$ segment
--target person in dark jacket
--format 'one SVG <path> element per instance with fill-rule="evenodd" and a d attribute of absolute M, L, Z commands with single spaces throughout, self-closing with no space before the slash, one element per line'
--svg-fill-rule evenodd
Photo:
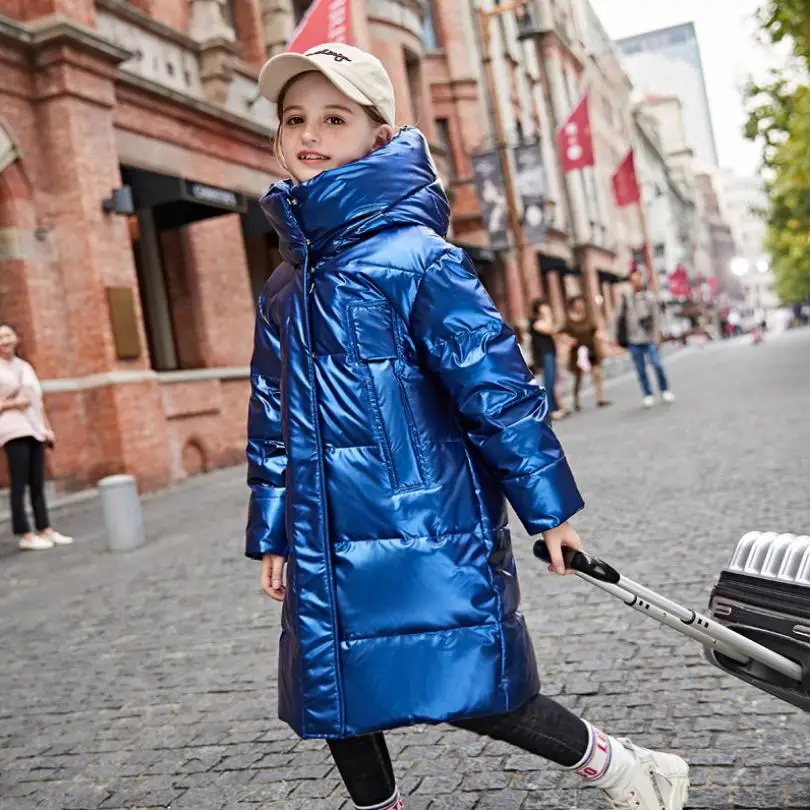
<path fill-rule="evenodd" d="M 272 185 L 260 202 L 279 237 L 283 263 L 272 273 L 258 304 L 248 423 L 250 503 L 245 553 L 261 563 L 261 586 L 270 597 L 283 602 L 279 663 L 279 715 L 303 738 L 325 738 L 356 808 L 403 808 L 383 730 L 418 723 L 449 722 L 511 743 L 572 769 L 606 791 L 617 807 L 681 810 L 688 788 L 688 765 L 675 755 L 655 753 L 609 737 L 541 694 L 533 647 L 522 616 L 506 508 L 507 498 L 529 532 L 544 535 L 557 573 L 565 573 L 561 550 L 582 545 L 568 520 L 584 506 L 565 456 L 547 422 L 548 400 L 524 362 L 513 331 L 505 325 L 462 251 L 445 242 L 450 211 L 422 133 L 407 127 L 394 136 L 394 95 L 390 80 L 378 59 L 353 47 L 332 43 L 271 59 L 260 74 L 260 91 L 279 108 L 276 154 L 292 179 Z"/>

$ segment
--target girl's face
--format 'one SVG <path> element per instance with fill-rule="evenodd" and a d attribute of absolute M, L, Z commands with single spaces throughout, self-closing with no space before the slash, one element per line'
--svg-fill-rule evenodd
<path fill-rule="evenodd" d="M 14 330 L 6 324 L 0 327 L 0 357 L 4 359 L 9 359 L 13 357 L 18 343 L 18 338 Z"/>
<path fill-rule="evenodd" d="M 288 169 L 297 182 L 305 182 L 326 170 L 336 168 L 363 157 L 392 140 L 393 131 L 390 126 L 373 122 L 363 107 L 345 96 L 320 73 L 313 71 L 304 74 L 290 85 L 284 96 L 279 132 L 281 154 Z"/>

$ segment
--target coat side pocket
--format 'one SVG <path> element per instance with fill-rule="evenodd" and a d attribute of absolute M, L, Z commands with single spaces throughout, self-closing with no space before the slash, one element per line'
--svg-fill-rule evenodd
<path fill-rule="evenodd" d="M 388 469 L 394 491 L 410 490 L 424 486 L 424 479 L 416 450 L 415 428 L 404 384 L 399 378 L 396 366 L 399 356 L 399 349 L 396 337 L 393 311 L 388 303 L 358 304 L 351 308 L 352 331 L 357 362 L 363 364 L 369 396 L 369 414 Z"/>

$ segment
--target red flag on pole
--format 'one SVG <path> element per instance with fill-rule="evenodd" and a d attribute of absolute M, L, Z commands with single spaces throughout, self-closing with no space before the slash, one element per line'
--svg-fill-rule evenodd
<path fill-rule="evenodd" d="M 587 92 L 577 104 L 567 119 L 557 131 L 557 142 L 561 157 L 561 167 L 564 174 L 573 171 L 582 169 L 595 164 L 595 158 L 589 118 L 589 103 Z"/>
<path fill-rule="evenodd" d="M 634 163 L 634 153 L 632 147 L 612 177 L 612 186 L 615 203 L 619 207 L 623 207 L 640 202 L 641 196 Z"/>
<path fill-rule="evenodd" d="M 669 276 L 669 290 L 671 295 L 675 298 L 689 298 L 691 294 L 691 285 L 687 270 L 680 263 L 673 272 Z"/>
<path fill-rule="evenodd" d="M 351 0 L 314 0 L 294 32 L 286 50 L 290 52 L 303 53 L 317 45 L 329 42 L 333 42 L 353 45 L 351 18 Z"/>

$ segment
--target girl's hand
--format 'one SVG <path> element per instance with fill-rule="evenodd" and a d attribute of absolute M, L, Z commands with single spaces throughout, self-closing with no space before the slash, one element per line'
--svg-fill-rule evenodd
<path fill-rule="evenodd" d="M 284 601 L 286 590 L 286 586 L 284 585 L 286 560 L 284 556 L 269 554 L 265 554 L 262 559 L 261 568 L 261 586 L 263 591 L 272 599 L 278 601 Z"/>
<path fill-rule="evenodd" d="M 51 442 L 51 443 L 55 442 L 55 435 L 53 430 L 49 428 L 45 428 L 44 434 L 46 442 Z"/>
<path fill-rule="evenodd" d="M 562 575 L 572 573 L 572 569 L 567 569 L 564 564 L 562 549 L 567 548 L 582 550 L 582 542 L 576 531 L 566 522 L 542 534 L 551 558 L 551 563 L 548 567 L 548 571 Z"/>

